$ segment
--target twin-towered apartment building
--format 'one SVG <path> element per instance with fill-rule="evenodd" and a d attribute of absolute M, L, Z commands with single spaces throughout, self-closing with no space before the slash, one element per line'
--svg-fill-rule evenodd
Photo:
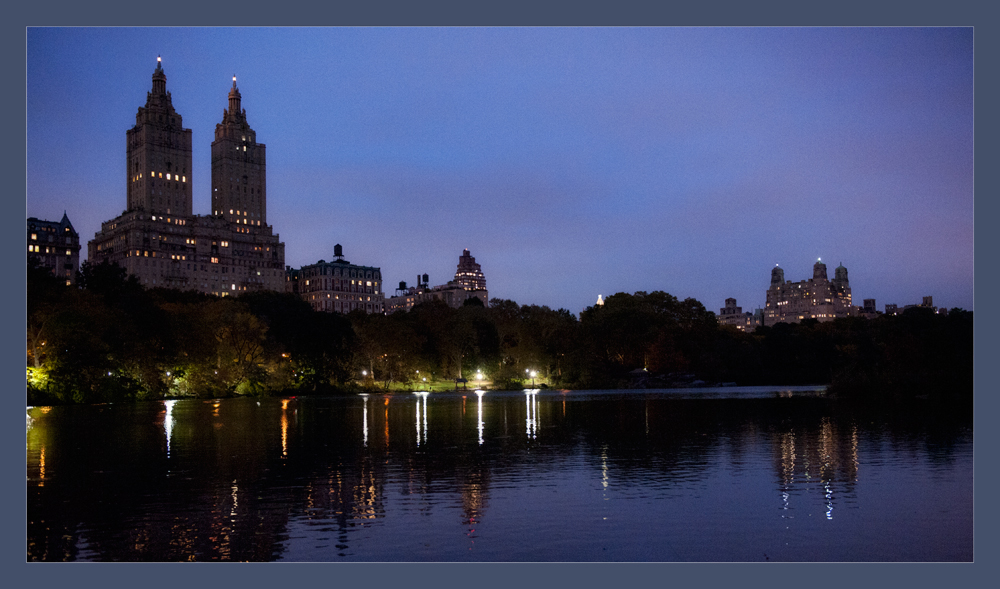
<path fill-rule="evenodd" d="M 120 216 L 106 222 L 87 246 L 91 263 L 114 262 L 136 277 L 144 286 L 191 290 L 222 296 L 257 290 L 285 290 L 284 244 L 266 221 L 266 149 L 248 123 L 235 77 L 211 146 L 211 167 L 212 213 L 198 216 L 192 212 L 192 130 L 183 127 L 183 117 L 174 109 L 170 92 L 166 90 L 166 76 L 158 57 L 145 105 L 138 108 L 135 125 L 126 132 L 126 209 Z"/>
<path fill-rule="evenodd" d="M 285 266 L 285 246 L 267 220 L 266 144 L 258 142 L 255 130 L 250 126 L 235 75 L 211 147 L 211 214 L 199 215 L 192 211 L 192 130 L 184 128 L 182 116 L 174 109 L 161 61 L 158 57 L 146 103 L 138 108 L 135 125 L 126 131 L 126 207 L 122 214 L 106 222 L 87 246 L 91 263 L 111 262 L 119 265 L 148 288 L 163 287 L 223 296 L 258 290 L 285 291 L 298 294 L 317 311 L 383 313 L 409 309 L 422 302 L 438 299 L 455 308 L 474 297 L 487 306 L 489 301 L 484 273 L 467 248 L 460 256 L 454 279 L 445 284 L 431 287 L 427 275 L 418 276 L 416 287 L 401 281 L 394 296 L 386 297 L 380 267 L 352 264 L 344 259 L 341 245 L 335 246 L 334 259 L 293 269 Z M 825 323 L 839 317 L 876 315 L 874 299 L 866 299 L 863 307 L 854 306 L 846 267 L 839 265 L 830 281 L 825 264 L 818 260 L 813 267 L 813 278 L 797 282 L 786 281 L 781 267 L 773 267 L 764 309 L 745 314 L 731 297 L 719 312 L 719 322 L 750 332 L 756 327 L 814 319 Z M 79 266 L 80 239 L 65 213 L 60 222 L 27 219 L 28 254 L 71 284 Z M 932 297 L 925 297 L 922 304 L 913 306 L 933 307 Z M 898 312 L 897 305 L 886 305 L 886 313 Z"/>
<path fill-rule="evenodd" d="M 380 268 L 352 264 L 343 259 L 341 245 L 336 245 L 333 262 L 323 261 L 296 269 L 285 266 L 285 246 L 267 220 L 266 144 L 258 142 L 255 130 L 250 126 L 235 75 L 211 147 L 211 214 L 200 215 L 193 212 L 192 130 L 184 127 L 182 115 L 175 110 L 159 56 L 145 104 L 137 109 L 135 125 L 126 131 L 126 207 L 120 216 L 105 222 L 87 247 L 90 263 L 116 262 L 148 288 L 163 287 L 222 296 L 260 290 L 296 292 L 319 311 L 383 313 L 387 310 Z M 28 253 L 71 283 L 79 266 L 79 237 L 65 214 L 61 223 L 28 218 Z M 460 260 L 456 281 L 486 304 L 485 278 L 466 250 Z M 465 298 L 449 295 L 445 301 L 458 307 Z"/>
<path fill-rule="evenodd" d="M 875 299 L 865 299 L 860 307 L 853 304 L 847 269 L 842 264 L 836 267 L 833 280 L 828 279 L 827 268 L 820 258 L 813 266 L 813 278 L 796 282 L 785 280 L 783 269 L 776 265 L 771 272 L 770 285 L 766 293 L 765 307 L 752 313 L 742 311 L 734 298 L 726 299 L 724 308 L 720 309 L 718 320 L 720 324 L 731 325 L 742 331 L 752 331 L 761 326 L 772 326 L 778 323 L 798 323 L 806 319 L 814 319 L 820 322 L 829 322 L 837 318 L 857 316 L 876 317 Z M 924 297 L 921 305 L 907 305 L 904 309 L 917 306 L 935 309 L 932 297 Z M 901 311 L 894 303 L 886 306 L 886 314 L 895 314 Z"/>

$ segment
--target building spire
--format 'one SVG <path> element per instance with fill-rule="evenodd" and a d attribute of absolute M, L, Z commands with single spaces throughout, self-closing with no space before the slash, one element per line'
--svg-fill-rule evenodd
<path fill-rule="evenodd" d="M 228 111 L 231 116 L 238 118 L 242 112 L 240 104 L 241 102 L 241 96 L 236 83 L 236 76 L 234 73 L 233 78 L 233 84 L 228 96 L 229 100 L 229 107 Z"/>
<path fill-rule="evenodd" d="M 158 54 L 157 59 L 157 65 L 152 77 L 152 93 L 156 95 L 161 95 L 165 93 L 166 76 L 162 68 L 161 58 Z"/>

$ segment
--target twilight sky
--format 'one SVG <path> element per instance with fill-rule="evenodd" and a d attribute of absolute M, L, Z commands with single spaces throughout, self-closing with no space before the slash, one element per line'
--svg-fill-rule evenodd
<path fill-rule="evenodd" d="M 912 304 L 931 294 L 937 306 L 973 308 L 973 36 L 971 28 L 89 28 L 27 29 L 26 215 L 59 221 L 65 209 L 84 242 L 126 207 L 125 136 L 150 88 L 157 55 L 161 55 L 174 106 L 192 131 L 194 212 L 210 213 L 210 145 L 235 73 L 249 122 L 267 148 L 268 220 L 286 245 L 286 265 L 297 267 L 331 257 L 338 242 L 350 262 L 381 267 L 388 297 L 400 282 L 427 272 L 433 285 L 451 280 L 463 247 L 482 265 L 491 297 L 579 312 L 603 293 L 664 290 L 680 298 L 694 297 L 716 313 L 731 296 L 747 311 L 763 306 L 771 268 L 780 263 L 788 280 L 809 279 L 815 259 L 847 266 L 855 302 Z"/>

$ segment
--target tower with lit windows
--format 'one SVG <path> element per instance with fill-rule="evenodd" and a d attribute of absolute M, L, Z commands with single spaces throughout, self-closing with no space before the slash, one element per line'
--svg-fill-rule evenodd
<path fill-rule="evenodd" d="M 127 210 L 141 210 L 154 214 L 176 215 L 187 216 L 192 214 L 192 195 L 190 178 L 192 169 L 192 130 L 183 128 L 182 116 L 174 110 L 170 94 L 166 89 L 166 78 L 159 56 L 152 80 L 152 90 L 148 92 L 145 106 L 138 108 L 135 126 L 126 131 L 127 145 Z"/>
<path fill-rule="evenodd" d="M 248 124 L 245 111 L 241 106 L 241 96 L 234 75 L 232 87 L 228 94 L 229 108 L 224 110 L 222 122 L 216 125 L 215 138 L 211 146 L 212 162 L 212 202 L 213 214 L 220 216 L 231 222 L 252 227 L 266 226 L 266 170 L 265 145 L 257 142 L 255 132 Z"/>
<path fill-rule="evenodd" d="M 229 106 L 216 130 L 216 139 L 212 144 L 212 215 L 192 214 L 192 131 L 183 128 L 181 116 L 174 110 L 159 57 L 144 107 L 139 107 L 135 126 L 126 132 L 127 206 L 125 213 L 102 224 L 102 228 L 88 244 L 88 256 L 91 263 L 114 262 L 139 279 L 144 286 L 192 290 L 215 295 L 232 295 L 251 290 L 283 291 L 285 287 L 284 245 L 266 222 L 264 160 L 264 145 L 256 143 L 256 133 L 248 126 L 235 80 L 229 94 Z"/>
<path fill-rule="evenodd" d="M 479 264 L 475 262 L 475 258 L 471 256 L 468 249 L 465 249 L 460 257 L 455 276 L 454 281 L 462 286 L 465 290 L 474 291 L 486 291 L 486 280 Z"/>

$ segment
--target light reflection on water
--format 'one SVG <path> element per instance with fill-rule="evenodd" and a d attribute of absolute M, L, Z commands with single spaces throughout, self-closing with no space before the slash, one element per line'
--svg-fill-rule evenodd
<path fill-rule="evenodd" d="M 798 391 L 734 391 L 731 399 L 696 396 L 696 392 L 476 391 L 476 411 L 467 413 L 464 394 L 364 395 L 357 397 L 163 402 L 130 406 L 29 408 L 28 447 L 28 560 L 202 560 L 541 561 L 972 560 L 972 421 L 944 420 L 931 416 L 860 415 L 835 408 L 815 388 Z M 382 430 L 385 443 L 371 443 L 370 433 Z M 523 418 L 524 434 L 510 430 Z M 383 411 L 369 411 L 369 404 L 381 403 Z"/>

